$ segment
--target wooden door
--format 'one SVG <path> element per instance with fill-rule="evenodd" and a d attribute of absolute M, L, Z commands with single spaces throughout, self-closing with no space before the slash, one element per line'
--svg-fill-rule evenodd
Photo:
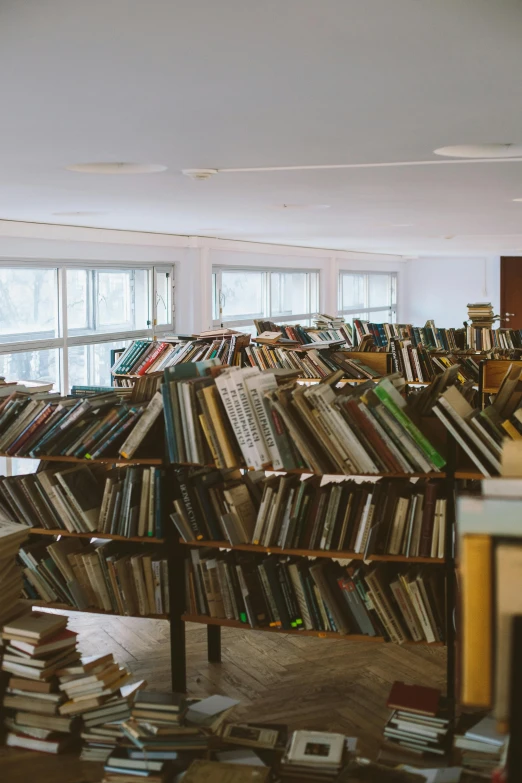
<path fill-rule="evenodd" d="M 522 329 L 522 257 L 501 257 L 501 276 L 500 287 L 501 317 L 500 326 L 506 328 Z"/>

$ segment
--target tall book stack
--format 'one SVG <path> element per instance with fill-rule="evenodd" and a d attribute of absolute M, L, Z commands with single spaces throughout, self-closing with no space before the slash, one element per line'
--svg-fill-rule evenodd
<path fill-rule="evenodd" d="M 186 725 L 185 719 L 187 708 L 184 696 L 177 694 L 152 692 L 142 690 L 136 693 L 130 716 L 120 724 L 125 739 L 114 749 L 106 760 L 104 783 L 126 783 L 130 780 L 146 777 L 149 783 L 163 783 L 174 767 L 183 769 L 188 765 L 191 754 L 207 751 L 210 737 L 199 728 Z"/>
<path fill-rule="evenodd" d="M 79 738 L 79 723 L 67 708 L 66 695 L 58 689 L 58 671 L 79 660 L 80 654 L 76 647 L 76 633 L 66 629 L 67 617 L 31 612 L 4 625 L 2 635 L 6 647 L 1 669 L 11 675 L 2 705 L 9 712 L 4 724 L 8 730 L 6 742 L 9 746 L 41 751 L 54 754 L 59 753 Z"/>
<path fill-rule="evenodd" d="M 499 733 L 493 716 L 487 715 L 479 720 L 468 715 L 463 717 L 469 726 L 470 719 L 474 720 L 472 726 L 455 735 L 454 742 L 454 747 L 460 751 L 462 765 L 468 773 L 488 780 L 492 780 L 492 775 L 496 770 L 505 766 L 509 736 Z"/>
<path fill-rule="evenodd" d="M 440 693 L 437 689 L 416 685 L 408 685 L 402 682 L 394 682 L 387 701 L 387 706 L 393 711 L 384 729 L 385 740 L 420 756 L 429 755 L 443 756 L 449 751 L 450 723 L 449 718 L 445 715 L 440 702 Z"/>

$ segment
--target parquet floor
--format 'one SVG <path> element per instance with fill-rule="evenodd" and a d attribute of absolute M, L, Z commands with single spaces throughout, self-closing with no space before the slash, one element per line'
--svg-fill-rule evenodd
<path fill-rule="evenodd" d="M 222 664 L 207 663 L 206 626 L 189 625 L 187 629 L 188 685 L 190 694 L 200 696 L 221 693 L 240 699 L 237 717 L 288 723 L 291 729 L 300 728 L 332 730 L 358 737 L 360 750 L 371 758 L 376 756 L 380 747 L 383 727 L 389 714 L 384 701 L 395 679 L 445 687 L 445 649 L 418 647 L 405 648 L 390 644 L 352 643 L 342 641 L 222 628 Z M 139 678 L 145 677 L 151 687 L 158 690 L 170 690 L 170 652 L 168 623 L 163 621 L 71 613 L 69 627 L 79 632 L 79 644 L 85 655 L 109 650 Z M 71 759 L 46 757 L 41 754 L 4 751 L 0 755 L 0 780 L 5 783 L 80 783 L 102 779 L 98 765 L 75 762 Z"/>

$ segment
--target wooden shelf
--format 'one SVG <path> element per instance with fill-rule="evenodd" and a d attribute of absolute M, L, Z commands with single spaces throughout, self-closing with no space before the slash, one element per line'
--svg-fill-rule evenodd
<path fill-rule="evenodd" d="M 401 555 L 371 555 L 366 559 L 362 553 L 344 552 L 326 550 L 284 549 L 276 546 L 272 547 L 267 547 L 251 544 L 243 544 L 233 545 L 226 541 L 191 541 L 187 542 L 180 538 L 180 544 L 193 547 L 208 547 L 218 549 L 238 550 L 261 553 L 285 555 L 360 560 L 392 562 L 439 564 L 445 564 L 445 559 L 422 557 L 408 557 Z"/>
<path fill-rule="evenodd" d="M 77 609 L 79 608 L 67 604 L 56 602 L 48 602 L 36 599 L 26 599 L 28 605 L 42 609 L 49 608 L 64 611 L 96 614 L 120 617 L 129 617 L 145 619 L 154 619 L 169 620 L 171 616 L 166 614 L 130 615 L 122 615 L 117 612 L 107 611 L 97 608 Z"/>
<path fill-rule="evenodd" d="M 145 458 L 125 459 L 121 457 L 102 457 L 91 460 L 90 459 L 61 456 L 48 456 L 30 457 L 29 455 L 13 456 L 0 452 L 0 457 L 15 459 L 33 459 L 43 461 L 51 461 L 90 464 L 98 463 L 128 465 L 161 465 L 173 467 L 192 467 L 217 469 L 215 465 L 190 462 L 177 462 L 171 464 L 160 458 Z M 335 472 L 316 472 L 309 468 L 288 470 L 282 469 L 275 470 L 271 467 L 266 467 L 265 471 L 301 475 L 340 476 L 351 478 L 357 477 L 366 478 L 415 478 L 442 479 L 446 478 L 446 474 L 442 472 L 416 473 L 360 473 L 350 474 Z M 254 468 L 238 465 L 230 469 L 249 470 L 254 470 Z"/>
<path fill-rule="evenodd" d="M 481 480 L 487 478 L 477 470 L 467 470 L 463 471 L 457 470 L 455 473 L 455 479 L 460 479 Z"/>
<path fill-rule="evenodd" d="M 181 619 L 186 623 L 193 623 L 258 631 L 267 632 L 324 638 L 347 641 L 375 643 L 385 643 L 384 637 L 374 637 L 358 634 L 342 634 L 330 631 L 300 630 L 293 629 L 287 630 L 268 626 L 260 627 L 253 627 L 248 624 L 235 620 L 199 615 L 192 615 L 184 614 Z M 425 641 L 419 642 L 405 642 L 404 645 L 421 646 L 444 647 L 445 643 L 441 642 L 429 643 Z"/>
<path fill-rule="evenodd" d="M 30 459 L 34 460 L 79 463 L 85 463 L 125 464 L 162 465 L 165 461 L 160 458 L 141 458 L 125 459 L 121 456 L 113 457 L 115 456 L 100 457 L 92 459 L 72 457 L 73 456 L 39 456 L 33 457 L 29 455 L 12 455 L 4 453 L 0 453 L 0 457 L 12 459 Z"/>
<path fill-rule="evenodd" d="M 29 534 L 53 536 L 63 536 L 75 538 L 89 539 L 96 538 L 107 540 L 113 540 L 129 542 L 134 542 L 150 544 L 163 544 L 166 540 L 162 538 L 148 537 L 127 537 L 119 535 L 103 533 L 98 531 L 90 532 L 71 532 L 67 530 L 56 529 L 52 530 L 34 527 L 29 529 Z"/>

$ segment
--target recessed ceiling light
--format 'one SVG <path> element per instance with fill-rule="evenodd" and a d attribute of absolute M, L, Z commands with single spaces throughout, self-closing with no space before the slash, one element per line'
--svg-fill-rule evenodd
<path fill-rule="evenodd" d="M 493 143 L 489 144 L 469 144 L 443 147 L 434 150 L 435 154 L 448 157 L 469 158 L 505 158 L 518 157 L 522 156 L 522 145 L 509 143 Z"/>
<path fill-rule="evenodd" d="M 218 173 L 218 169 L 183 169 L 182 174 L 190 178 L 198 180 L 205 180 L 210 178 Z"/>
<path fill-rule="evenodd" d="M 73 164 L 66 167 L 67 170 L 76 172 L 92 174 L 116 175 L 121 174 L 141 174 L 156 173 L 165 171 L 167 167 L 161 164 L 136 163 L 128 162 L 101 162 L 97 163 L 85 163 Z"/>
<path fill-rule="evenodd" d="M 52 214 L 56 216 L 72 217 L 87 216 L 96 216 L 108 214 L 107 212 L 97 211 L 63 211 L 59 212 L 53 212 Z"/>
<path fill-rule="evenodd" d="M 514 202 L 522 202 L 522 198 L 515 198 L 511 200 Z"/>
<path fill-rule="evenodd" d="M 274 208 L 278 209 L 291 210 L 325 210 L 330 208 L 330 205 L 326 204 L 304 204 L 288 203 L 279 205 L 275 205 Z"/>

